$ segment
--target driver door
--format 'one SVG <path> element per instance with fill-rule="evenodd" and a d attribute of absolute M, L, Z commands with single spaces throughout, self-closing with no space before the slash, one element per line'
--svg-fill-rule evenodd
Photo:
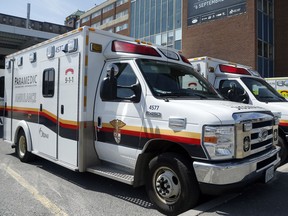
<path fill-rule="evenodd" d="M 137 156 L 139 151 L 138 149 L 143 119 L 143 98 L 139 94 L 141 95 L 141 90 L 135 91 L 135 86 L 140 87 L 139 81 L 135 73 L 135 66 L 133 61 L 116 61 L 112 62 L 107 62 L 104 71 L 101 76 L 100 81 L 102 84 L 99 85 L 98 92 L 102 92 L 97 95 L 95 111 L 95 115 L 97 140 L 95 142 L 95 146 L 100 159 L 109 162 L 122 165 L 133 169 L 135 166 Z"/>

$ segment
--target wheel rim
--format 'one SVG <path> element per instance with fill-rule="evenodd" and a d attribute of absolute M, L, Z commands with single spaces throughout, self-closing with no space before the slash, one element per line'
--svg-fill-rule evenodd
<path fill-rule="evenodd" d="M 18 142 L 19 148 L 19 155 L 20 157 L 24 157 L 24 156 L 26 152 L 27 146 L 26 142 L 26 138 L 23 136 L 22 135 L 19 139 L 19 144 Z"/>
<path fill-rule="evenodd" d="M 155 171 L 153 178 L 153 188 L 159 199 L 162 202 L 166 204 L 173 204 L 177 202 L 181 193 L 181 187 L 180 182 L 178 177 L 173 170 L 167 167 L 161 167 Z"/>

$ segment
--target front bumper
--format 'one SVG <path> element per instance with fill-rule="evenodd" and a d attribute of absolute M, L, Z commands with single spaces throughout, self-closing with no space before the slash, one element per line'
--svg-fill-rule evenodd
<path fill-rule="evenodd" d="M 273 166 L 276 169 L 280 162 L 279 153 L 280 147 L 275 147 L 270 151 L 257 157 L 230 162 L 220 163 L 213 163 L 194 161 L 193 165 L 197 179 L 201 187 L 201 184 L 219 186 L 224 186 L 236 184 L 244 184 L 256 179 L 264 175 L 267 169 Z"/>

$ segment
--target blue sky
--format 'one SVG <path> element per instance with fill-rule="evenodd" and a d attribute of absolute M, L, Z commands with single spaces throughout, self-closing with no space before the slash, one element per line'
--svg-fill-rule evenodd
<path fill-rule="evenodd" d="M 95 6 L 95 4 L 99 5 L 106 0 L 28 0 L 1 0 L 0 13 L 25 18 L 27 17 L 27 4 L 30 3 L 30 19 L 44 22 L 49 22 L 57 24 L 63 25 L 65 18 L 79 9 L 80 10 L 86 11 L 90 9 Z"/>

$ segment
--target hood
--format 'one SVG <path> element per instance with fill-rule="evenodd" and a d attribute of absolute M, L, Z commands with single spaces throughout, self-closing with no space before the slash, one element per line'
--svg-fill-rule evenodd
<path fill-rule="evenodd" d="M 288 120 L 288 102 L 271 102 L 267 103 L 263 103 L 263 107 L 267 109 L 272 111 L 273 113 L 276 112 L 281 112 L 281 119 L 286 120 Z"/>
<path fill-rule="evenodd" d="M 217 100 L 169 100 L 169 102 L 163 102 L 168 104 L 162 107 L 166 107 L 166 110 L 162 112 L 164 119 L 168 119 L 171 117 L 181 117 L 187 119 L 187 123 L 196 124 L 220 124 L 218 125 L 225 124 L 234 124 L 235 122 L 234 117 L 233 119 L 233 114 L 237 113 L 252 112 L 265 112 L 269 111 L 263 108 L 245 104 L 227 101 Z M 170 112 L 172 108 L 173 112 Z"/>

